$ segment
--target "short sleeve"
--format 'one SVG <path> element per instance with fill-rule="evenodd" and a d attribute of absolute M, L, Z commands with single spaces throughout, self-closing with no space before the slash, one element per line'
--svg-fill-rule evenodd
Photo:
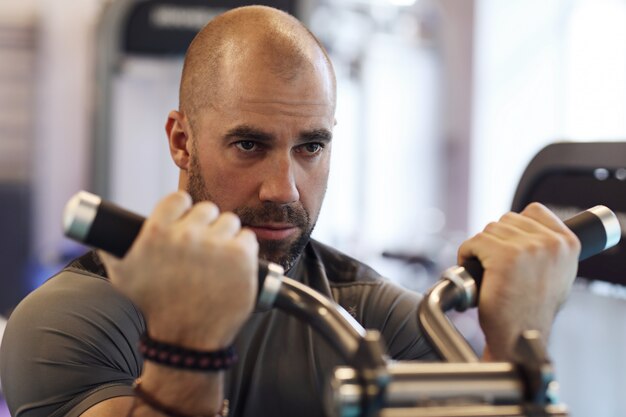
<path fill-rule="evenodd" d="M 120 295 L 105 278 L 78 269 L 67 269 L 51 279 L 24 299 L 11 315 L 4 335 L 0 357 L 0 371 L 5 397 L 13 417 L 76 416 L 101 401 L 118 396 L 132 395 L 132 383 L 141 373 L 142 361 L 136 350 L 137 342 L 145 327 L 143 319 L 136 307 L 126 298 Z"/>

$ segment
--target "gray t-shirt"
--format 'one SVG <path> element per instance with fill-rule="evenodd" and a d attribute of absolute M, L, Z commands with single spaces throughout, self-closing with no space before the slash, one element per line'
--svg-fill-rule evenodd
<path fill-rule="evenodd" d="M 145 322 L 139 310 L 127 299 L 114 290 L 108 281 L 103 266 L 93 251 L 75 261 L 24 299 L 12 314 L 5 333 L 0 356 L 0 372 L 8 405 L 14 417 L 77 416 L 98 402 L 118 396 L 132 395 L 131 383 L 142 373 L 142 359 L 136 350 L 138 338 L 145 330 Z M 337 354 L 307 325 L 280 311 L 272 310 L 253 314 L 238 336 L 236 346 L 240 360 L 226 375 L 226 397 L 230 400 L 231 416 L 314 416 L 324 416 L 322 405 L 323 389 L 335 366 L 342 364 Z M 418 328 L 416 313 L 421 296 L 401 288 L 382 278 L 370 268 L 318 242 L 311 241 L 287 275 L 332 298 L 341 305 L 366 328 L 378 329 L 386 342 L 390 356 L 396 359 L 410 359 L 435 360 L 436 356 Z"/>

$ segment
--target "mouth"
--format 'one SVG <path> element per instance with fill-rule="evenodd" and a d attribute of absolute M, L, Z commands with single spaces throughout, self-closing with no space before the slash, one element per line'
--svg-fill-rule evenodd
<path fill-rule="evenodd" d="M 285 224 L 278 223 L 274 224 L 248 225 L 245 226 L 254 232 L 259 240 L 283 240 L 293 236 L 298 232 L 299 228 L 291 224 Z"/>

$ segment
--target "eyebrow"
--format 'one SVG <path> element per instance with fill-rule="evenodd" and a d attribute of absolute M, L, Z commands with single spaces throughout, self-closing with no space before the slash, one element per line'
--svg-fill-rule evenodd
<path fill-rule="evenodd" d="M 230 139 L 249 140 L 261 142 L 270 142 L 275 140 L 275 135 L 271 134 L 249 125 L 240 125 L 228 131 L 225 136 L 225 139 Z M 304 131 L 299 134 L 299 141 L 304 142 L 330 142 L 332 139 L 332 132 L 326 129 L 320 128 L 322 129 L 315 129 L 308 131 Z"/>
<path fill-rule="evenodd" d="M 332 132 L 326 129 L 314 129 L 314 130 L 302 132 L 299 137 L 300 141 L 305 142 L 330 142 L 332 139 Z"/>
<path fill-rule="evenodd" d="M 261 142 L 269 142 L 275 139 L 275 136 L 261 130 L 248 125 L 242 125 L 234 128 L 228 131 L 225 136 L 225 139 L 234 139 L 251 140 Z"/>

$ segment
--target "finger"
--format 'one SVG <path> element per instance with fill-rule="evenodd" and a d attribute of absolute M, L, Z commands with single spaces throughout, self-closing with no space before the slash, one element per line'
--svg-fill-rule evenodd
<path fill-rule="evenodd" d="M 580 245 L 576 236 L 555 214 L 542 204 L 536 203 L 531 203 L 518 215 L 512 216 L 506 215 L 509 221 L 518 225 L 518 227 L 523 227 L 531 233 L 540 234 L 546 236 L 551 235 L 555 237 L 560 235 L 559 240 L 564 238 L 567 245 L 573 248 Z"/>
<path fill-rule="evenodd" d="M 569 235 L 569 229 L 566 228 L 558 218 L 552 218 L 551 214 L 545 207 L 541 206 L 538 210 L 532 213 L 527 212 L 517 213 L 508 213 L 503 216 L 500 221 L 503 223 L 509 224 L 534 236 L 535 238 L 538 235 L 552 235 L 556 232 L 557 233 Z M 553 222 L 556 219 L 556 223 Z"/>
<path fill-rule="evenodd" d="M 530 203 L 521 213 L 522 216 L 532 219 L 553 231 L 567 234 L 571 232 L 563 222 L 553 212 L 543 205 L 539 203 Z"/>
<path fill-rule="evenodd" d="M 494 222 L 490 223 L 484 228 L 483 233 L 491 234 L 503 240 L 507 240 L 515 238 L 520 236 L 520 234 L 528 234 L 528 232 L 511 223 L 505 222 L 499 221 L 501 222 Z"/>
<path fill-rule="evenodd" d="M 255 233 L 251 230 L 246 228 L 242 228 L 235 236 L 235 240 L 244 246 L 247 250 L 251 251 L 251 254 L 258 258 L 259 245 Z"/>
<path fill-rule="evenodd" d="M 483 264 L 483 268 L 487 266 L 484 262 L 489 259 L 489 256 L 494 254 L 494 251 L 498 248 L 502 248 L 506 241 L 494 235 L 486 233 L 478 233 L 478 234 L 462 243 L 459 248 L 457 257 L 458 265 L 462 265 L 466 260 L 472 257 L 477 257 Z"/>
<path fill-rule="evenodd" d="M 500 217 L 499 223 L 507 224 L 515 227 L 520 230 L 530 233 L 539 233 L 543 232 L 547 229 L 539 223 L 533 219 L 520 213 L 509 212 Z"/>
<path fill-rule="evenodd" d="M 219 209 L 216 204 L 208 201 L 203 201 L 194 205 L 185 215 L 180 222 L 181 226 L 186 227 L 190 227 L 205 226 L 214 222 L 219 217 Z"/>
<path fill-rule="evenodd" d="M 531 203 L 522 212 L 523 215 L 533 219 L 548 230 L 559 235 L 561 239 L 567 246 L 578 254 L 580 254 L 581 246 L 581 242 L 574 232 L 566 226 L 564 222 L 557 217 L 556 214 L 541 204 L 537 203 Z"/>
<path fill-rule="evenodd" d="M 215 222 L 211 224 L 210 229 L 210 233 L 215 236 L 226 238 L 234 237 L 241 229 L 241 222 L 238 216 L 231 212 L 225 212 L 220 215 Z"/>
<path fill-rule="evenodd" d="M 147 221 L 161 224 L 169 224 L 175 221 L 185 214 L 192 207 L 192 200 L 188 193 L 179 190 L 179 191 L 168 195 L 161 200 L 156 206 L 152 213 L 148 218 Z"/>

